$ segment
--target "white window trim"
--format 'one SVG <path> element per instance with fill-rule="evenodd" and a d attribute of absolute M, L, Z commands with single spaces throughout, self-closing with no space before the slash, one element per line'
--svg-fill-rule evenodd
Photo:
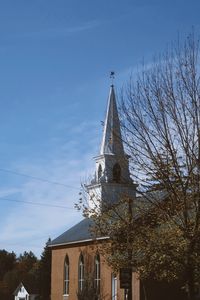
<path fill-rule="evenodd" d="M 95 260 L 95 276 L 94 280 L 95 286 L 96 287 L 99 292 L 100 290 L 101 275 L 100 273 L 100 256 L 98 255 L 96 255 Z"/>
<path fill-rule="evenodd" d="M 64 292 L 63 296 L 69 296 L 69 283 L 70 283 L 69 276 L 70 276 L 69 273 L 69 260 L 68 256 L 66 256 L 64 264 Z M 66 293 L 67 291 L 68 293 Z"/>
<path fill-rule="evenodd" d="M 111 279 L 111 294 L 112 292 L 111 296 L 112 295 L 111 299 L 113 300 L 117 300 L 117 276 L 113 273 L 112 272 Z"/>

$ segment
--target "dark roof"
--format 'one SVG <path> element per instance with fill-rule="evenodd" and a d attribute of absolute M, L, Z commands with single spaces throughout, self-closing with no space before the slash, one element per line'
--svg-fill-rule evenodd
<path fill-rule="evenodd" d="M 79 242 L 87 240 L 92 240 L 93 238 L 93 237 L 90 231 L 90 227 L 92 226 L 93 222 L 91 219 L 85 218 L 80 222 L 69 229 L 49 243 L 49 247 L 50 246 L 65 244 Z"/>

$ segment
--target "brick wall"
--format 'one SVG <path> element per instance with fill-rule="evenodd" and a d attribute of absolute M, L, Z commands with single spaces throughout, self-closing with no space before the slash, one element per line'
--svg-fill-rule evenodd
<path fill-rule="evenodd" d="M 66 246 L 58 247 L 53 247 L 52 252 L 52 267 L 51 284 L 52 288 L 51 293 L 51 300 L 77 300 L 78 280 L 78 269 L 79 257 L 82 252 L 84 259 L 85 269 L 85 273 L 93 274 L 94 266 L 94 261 L 96 254 L 98 250 L 98 246 L 91 243 L 80 243 Z M 100 285 L 101 289 L 101 300 L 111 300 L 111 282 L 112 270 L 108 266 L 102 256 L 100 256 L 101 281 Z M 63 296 L 64 284 L 64 264 L 66 255 L 68 255 L 69 261 L 70 272 L 69 281 L 69 296 Z M 139 300 L 139 281 L 137 278 L 136 274 L 133 274 L 133 300 Z M 119 289 L 119 281 L 117 281 L 117 293 L 118 295 L 117 300 L 124 300 L 124 290 Z"/>

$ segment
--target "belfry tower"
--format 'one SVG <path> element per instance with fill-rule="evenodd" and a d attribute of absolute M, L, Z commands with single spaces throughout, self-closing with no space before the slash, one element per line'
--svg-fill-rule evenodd
<path fill-rule="evenodd" d="M 90 197 L 89 202 L 90 207 L 93 207 L 96 200 L 98 201 L 101 207 L 102 207 L 104 203 L 107 205 L 111 205 L 119 201 L 122 197 L 126 197 L 135 198 L 136 188 L 137 184 L 134 184 L 130 176 L 129 167 L 129 157 L 125 154 L 121 135 L 120 124 L 117 107 L 115 93 L 113 84 L 111 86 L 108 99 L 108 103 L 106 116 L 104 124 L 104 128 L 102 141 L 100 149 L 100 154 L 94 158 L 96 162 L 96 169 L 94 178 L 91 182 L 87 187 L 88 191 Z"/>

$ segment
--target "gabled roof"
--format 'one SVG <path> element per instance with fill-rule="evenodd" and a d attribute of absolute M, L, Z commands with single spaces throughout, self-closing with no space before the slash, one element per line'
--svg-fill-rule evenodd
<path fill-rule="evenodd" d="M 13 294 L 13 295 L 17 295 L 19 291 L 22 287 L 24 287 L 23 283 L 21 282 L 16 289 Z"/>
<path fill-rule="evenodd" d="M 91 241 L 98 240 L 107 239 L 108 237 L 103 236 L 105 237 L 98 236 L 100 237 L 94 237 L 91 232 L 91 228 L 94 224 L 93 220 L 89 218 L 86 218 L 81 221 L 69 229 L 59 236 L 53 240 L 48 244 L 49 247 L 60 246 L 74 244 Z M 142 196 L 137 197 L 137 202 L 141 205 L 145 204 L 147 199 L 147 198 L 152 199 L 152 201 L 156 199 L 161 201 L 165 199 L 167 194 L 161 191 L 156 191 L 158 192 L 153 192 L 146 195 L 146 197 Z"/>
<path fill-rule="evenodd" d="M 53 240 L 49 245 L 50 247 L 55 246 L 67 244 L 76 243 L 87 241 L 90 241 L 94 239 L 90 231 L 91 225 L 92 227 L 93 221 L 87 217 L 80 222 L 66 231 L 62 234 Z"/>
<path fill-rule="evenodd" d="M 19 291 L 22 287 L 25 288 L 26 292 L 30 295 L 37 295 L 39 294 L 35 292 L 39 292 L 34 290 L 33 289 L 30 284 L 28 284 L 24 285 L 21 281 L 20 283 L 16 289 L 13 294 L 14 295 L 16 296 L 17 295 Z"/>

